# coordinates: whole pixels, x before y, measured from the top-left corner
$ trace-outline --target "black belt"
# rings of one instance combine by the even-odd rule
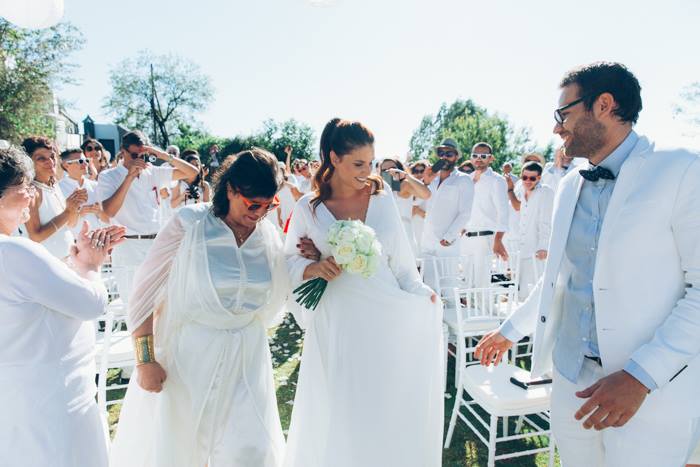
[[[602,361],[600,357],[588,356],[586,354],[585,358],[593,361],[599,365],[600,366],[602,366]]]
[[[466,235],[468,237],[475,237],[492,235],[495,233],[492,231],[479,231],[477,232],[467,232]]]
[[[147,235],[125,235],[124,238],[129,239],[155,239],[157,235],[158,234],[149,234]]]

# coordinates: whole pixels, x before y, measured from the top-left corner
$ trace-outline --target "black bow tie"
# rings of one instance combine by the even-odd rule
[[[609,170],[600,166],[596,166],[590,170],[583,169],[579,170],[580,175],[586,180],[595,182],[600,179],[609,180],[613,180],[617,177]]]

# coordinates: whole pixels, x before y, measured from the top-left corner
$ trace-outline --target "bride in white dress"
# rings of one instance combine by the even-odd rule
[[[292,215],[285,250],[294,288],[304,280],[320,276],[330,282],[317,308],[296,313],[306,331],[301,367],[284,462],[285,467],[434,467],[440,465],[443,418],[443,376],[441,352],[441,310],[434,292],[420,281],[412,251],[391,192],[378,177],[370,175],[374,154],[372,133],[360,123],[334,119],[328,123],[321,137],[322,165],[316,177],[319,189],[300,199]],[[383,249],[381,264],[376,274],[370,279],[340,271],[331,257],[327,237],[328,228],[338,219],[360,219],[374,229]],[[303,237],[309,237],[325,259],[315,262],[298,255],[297,246]]]
[[[282,177],[273,154],[254,148],[225,161],[219,172],[212,205],[203,203],[182,207],[159,234],[148,256],[136,275],[133,293],[129,301],[129,327],[136,339],[152,339],[155,345],[155,358],[138,365],[127,392],[111,454],[111,467],[278,467],[282,462],[284,442],[276,401],[271,359],[265,330],[280,314],[289,290],[289,284],[282,244],[275,226],[262,217],[277,204],[275,194],[281,185]]]

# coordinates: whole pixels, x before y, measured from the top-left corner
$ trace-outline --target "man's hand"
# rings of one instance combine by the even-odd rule
[[[547,256],[547,250],[539,250],[535,253],[535,257],[539,260],[546,260]]]
[[[487,366],[493,362],[496,367],[501,361],[503,356],[513,345],[513,343],[502,335],[496,330],[485,335],[479,342],[474,353],[475,357],[479,359],[482,365]]]
[[[95,203],[93,204],[86,204],[81,206],[80,211],[80,215],[81,217],[85,216],[89,214],[93,214],[98,215],[101,211],[102,210],[99,203]]]
[[[448,246],[452,245],[453,242],[443,239],[441,240],[440,241],[440,245],[444,247],[448,247]]]
[[[503,244],[502,240],[498,239],[494,240],[493,252],[503,260],[506,261],[508,260],[508,254],[506,249],[504,245]]]
[[[127,177],[133,179],[138,178],[141,173],[146,169],[148,165],[147,162],[142,159],[132,160],[128,172]]]
[[[514,183],[511,177],[509,176],[505,176],[507,187],[508,190],[514,190]]]
[[[584,421],[583,426],[587,429],[594,428],[599,431],[609,427],[620,427],[626,424],[635,414],[644,401],[649,391],[647,387],[625,371],[621,370],[602,378],[597,382],[583,391],[576,392],[576,396],[583,399],[588,399],[575,414],[576,420],[581,420],[592,412],[590,416]]]

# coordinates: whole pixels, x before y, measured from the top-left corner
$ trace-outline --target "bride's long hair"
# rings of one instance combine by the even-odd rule
[[[374,134],[364,125],[358,121],[343,120],[339,118],[333,118],[326,125],[322,133],[320,143],[320,155],[321,165],[314,176],[313,187],[315,194],[311,201],[314,209],[321,203],[331,197],[332,193],[330,182],[335,169],[331,161],[330,154],[332,150],[339,158],[357,148],[374,143]],[[368,182],[372,187],[372,194],[382,191],[383,181],[376,175],[369,175]]]

